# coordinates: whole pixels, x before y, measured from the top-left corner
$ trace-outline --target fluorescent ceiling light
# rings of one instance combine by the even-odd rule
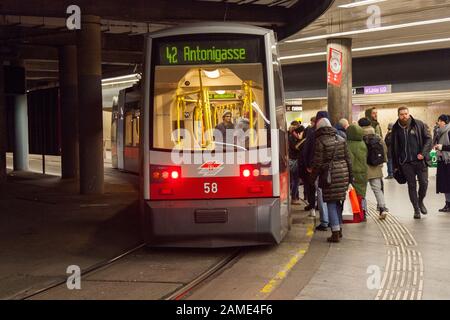
[[[116,81],[114,82],[102,83],[102,86],[106,86],[115,85],[131,83],[135,83],[139,81],[138,79],[134,79],[132,80]]]
[[[407,23],[381,27],[350,31],[315,36],[283,41],[286,43],[304,42],[309,41],[324,39],[338,37],[353,35],[374,32],[384,31],[398,29],[414,27],[418,26],[436,24],[441,23],[450,22],[450,17],[445,18],[436,19]]]
[[[398,43],[383,45],[374,46],[357,48],[353,48],[351,52],[357,52],[374,50],[400,47],[411,46],[430,44],[446,42],[450,42],[450,38],[441,38],[437,39],[418,41],[402,43]],[[311,57],[325,55],[328,53],[326,52],[318,52],[306,54],[296,55],[280,57],[280,60],[284,60],[291,59]]]
[[[204,70],[203,71],[208,78],[212,79],[216,79],[220,77],[220,73],[218,69],[212,71],[208,71]]]
[[[117,77],[102,79],[102,82],[118,81],[122,80],[131,79],[137,80],[141,79],[141,75],[137,73],[133,74],[131,74]]]
[[[220,95],[226,94],[224,93],[227,91],[224,90],[216,90],[215,92]]]
[[[343,8],[351,8],[366,5],[382,2],[384,2],[387,0],[362,0],[364,1],[359,1],[343,5],[338,6],[338,7]]]
[[[326,52],[319,52],[315,53],[303,54],[280,57],[279,59],[282,60],[291,59],[300,58],[304,58],[317,56],[326,55]]]

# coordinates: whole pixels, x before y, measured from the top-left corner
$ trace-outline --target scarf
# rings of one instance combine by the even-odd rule
[[[439,144],[441,144],[446,146],[450,145],[449,136],[450,128],[450,124],[448,124],[444,127],[438,129],[438,138]],[[437,151],[438,160],[443,162],[447,164],[450,164],[450,152],[446,151]]]

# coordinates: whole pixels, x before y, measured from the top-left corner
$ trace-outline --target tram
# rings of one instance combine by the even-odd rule
[[[116,149],[113,153],[117,167],[132,171],[136,168],[136,146],[140,157],[142,228],[146,242],[151,246],[190,247],[226,247],[280,243],[290,228],[290,212],[287,134],[282,79],[276,40],[273,31],[253,26],[223,23],[189,25],[160,31],[147,36],[144,73],[140,84],[141,108],[135,94],[136,88],[121,92],[118,105],[119,110],[112,119],[123,128],[120,136],[116,126]],[[138,143],[133,146],[135,130],[140,131]],[[125,146],[120,146],[119,140],[124,141]]]
[[[118,99],[113,99],[112,110],[111,135],[111,147],[112,167],[126,172],[139,173],[140,169],[139,151],[140,145],[140,125],[141,95],[139,84],[132,87],[120,90],[118,95]]]

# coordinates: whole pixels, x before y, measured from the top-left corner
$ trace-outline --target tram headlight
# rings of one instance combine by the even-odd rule
[[[172,171],[171,174],[172,179],[178,179],[179,178],[179,174],[178,171]]]
[[[242,172],[243,176],[245,177],[249,177],[250,175],[250,170],[248,169],[244,169]]]

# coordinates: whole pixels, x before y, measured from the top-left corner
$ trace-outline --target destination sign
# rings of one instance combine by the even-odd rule
[[[159,42],[158,47],[156,61],[156,65],[185,65],[208,64],[227,64],[260,62],[260,40],[256,38],[251,39],[233,40],[212,40],[182,41],[175,41]]]

